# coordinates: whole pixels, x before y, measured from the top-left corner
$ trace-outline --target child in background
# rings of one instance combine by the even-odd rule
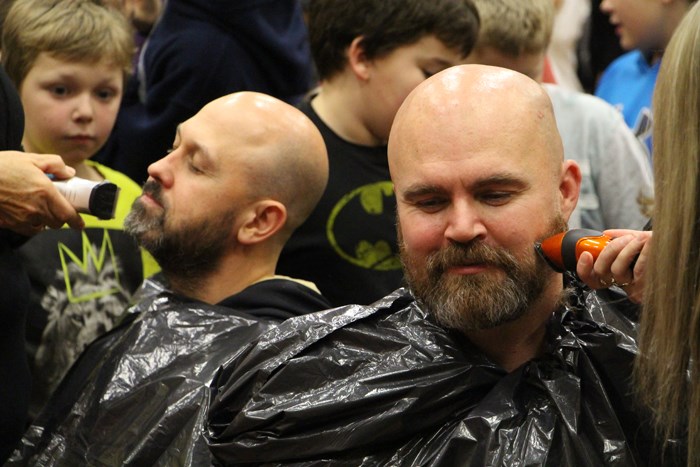
[[[162,10],[139,54],[135,72],[128,80],[114,129],[108,140],[95,159],[123,172],[139,183],[146,181],[148,166],[163,156],[170,148],[177,126],[194,115],[208,102],[230,93],[247,90],[264,93],[291,103],[297,103],[311,87],[312,68],[306,30],[298,0],[167,0],[162,3]],[[150,4],[151,0],[109,0],[121,2],[126,9],[135,3]]]
[[[387,161],[387,139],[395,114],[406,96],[427,77],[464,60],[475,43],[479,18],[469,0],[314,0],[308,5],[310,42],[320,81],[319,92],[300,105],[300,109],[317,125],[325,141],[329,158],[329,181],[323,197],[307,221],[295,231],[282,252],[277,270],[281,274],[313,281],[334,306],[352,303],[368,304],[401,286],[403,275],[398,255],[394,196]]]
[[[24,149],[29,152],[59,154],[75,170],[78,177],[95,181],[108,180],[120,187],[120,193],[113,220],[100,220],[88,215],[84,216],[85,228],[82,232],[67,228],[42,232],[27,241],[20,250],[31,280],[32,291],[27,326],[28,350],[34,378],[31,412],[38,411],[74,360],[88,343],[111,328],[129,303],[131,296],[143,279],[157,270],[157,265],[123,230],[123,221],[134,200],[142,192],[138,185],[122,174],[89,160],[105,142],[113,126],[119,106],[125,78],[130,69],[133,51],[132,31],[121,13],[90,0],[16,0],[8,13],[3,30],[3,64],[18,90],[25,112]]]
[[[644,143],[651,156],[652,140],[652,117],[651,100],[663,53],[674,31],[687,11],[692,2],[688,0],[603,0],[600,5],[600,9],[609,15],[609,20],[615,27],[622,48],[629,51],[612,62],[602,74],[595,91],[596,95],[617,107],[622,113],[627,124],[634,132],[638,139]]]

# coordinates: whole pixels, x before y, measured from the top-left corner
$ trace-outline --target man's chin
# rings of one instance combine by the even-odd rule
[[[150,251],[152,245],[159,244],[163,235],[162,229],[158,222],[152,222],[143,219],[143,215],[138,218],[127,219],[125,223],[125,229],[126,233],[133,237],[140,246]]]

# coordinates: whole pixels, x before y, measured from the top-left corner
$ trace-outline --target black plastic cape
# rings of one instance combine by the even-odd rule
[[[246,344],[280,321],[250,314],[262,310],[269,316],[275,316],[270,295],[286,294],[285,310],[297,314],[295,306],[303,305],[305,311],[315,311],[312,307],[327,304],[317,293],[291,282],[285,286],[274,280],[257,283],[225,301],[230,307],[208,305],[181,297],[164,290],[158,282],[147,280],[136,305],[118,326],[91,344],[71,368],[39,417],[24,435],[20,448],[13,455],[8,465],[55,466],[172,466],[211,465],[212,461],[203,433],[209,399],[209,386],[220,365],[243,350]],[[257,302],[250,296],[256,291]]]
[[[401,289],[370,306],[350,306],[292,319],[263,335],[256,346],[228,364],[215,381],[208,425],[209,444],[214,456],[222,465],[393,465],[548,466],[659,465],[651,430],[630,394],[630,369],[637,353],[635,307],[613,292],[602,295],[577,289],[571,303],[551,317],[547,355],[529,362],[509,374],[486,358],[464,338],[435,324],[406,290]],[[664,466],[684,462],[667,455]]]

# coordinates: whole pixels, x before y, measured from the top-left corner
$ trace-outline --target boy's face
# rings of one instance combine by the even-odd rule
[[[105,142],[113,127],[119,107],[123,88],[123,73],[121,68],[102,61],[97,63],[71,62],[55,58],[42,51],[20,86],[20,95],[25,112],[25,130],[23,140],[24,149],[29,152],[59,154],[69,166],[75,166],[92,157]]]
[[[448,48],[434,36],[427,36],[412,44],[398,48],[385,56],[368,61],[369,77],[365,88],[366,94],[362,104],[366,104],[365,120],[367,126],[380,143],[386,143],[392,123],[398,109],[408,94],[419,84],[427,78],[451,66],[461,63],[463,59],[459,52]]]
[[[638,48],[646,51],[664,47],[662,35],[664,28],[664,13],[663,2],[659,0],[603,0],[600,5],[601,11],[608,15],[610,23],[615,27],[615,31],[619,38],[621,47],[626,50]]]

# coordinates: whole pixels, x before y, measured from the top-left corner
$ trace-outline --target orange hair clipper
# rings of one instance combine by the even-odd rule
[[[581,254],[585,251],[590,252],[593,256],[595,261],[603,248],[613,239],[599,231],[587,229],[573,229],[547,238],[540,243],[535,243],[535,248],[539,255],[554,269],[558,272],[564,272],[566,271],[575,272],[577,262]]]

